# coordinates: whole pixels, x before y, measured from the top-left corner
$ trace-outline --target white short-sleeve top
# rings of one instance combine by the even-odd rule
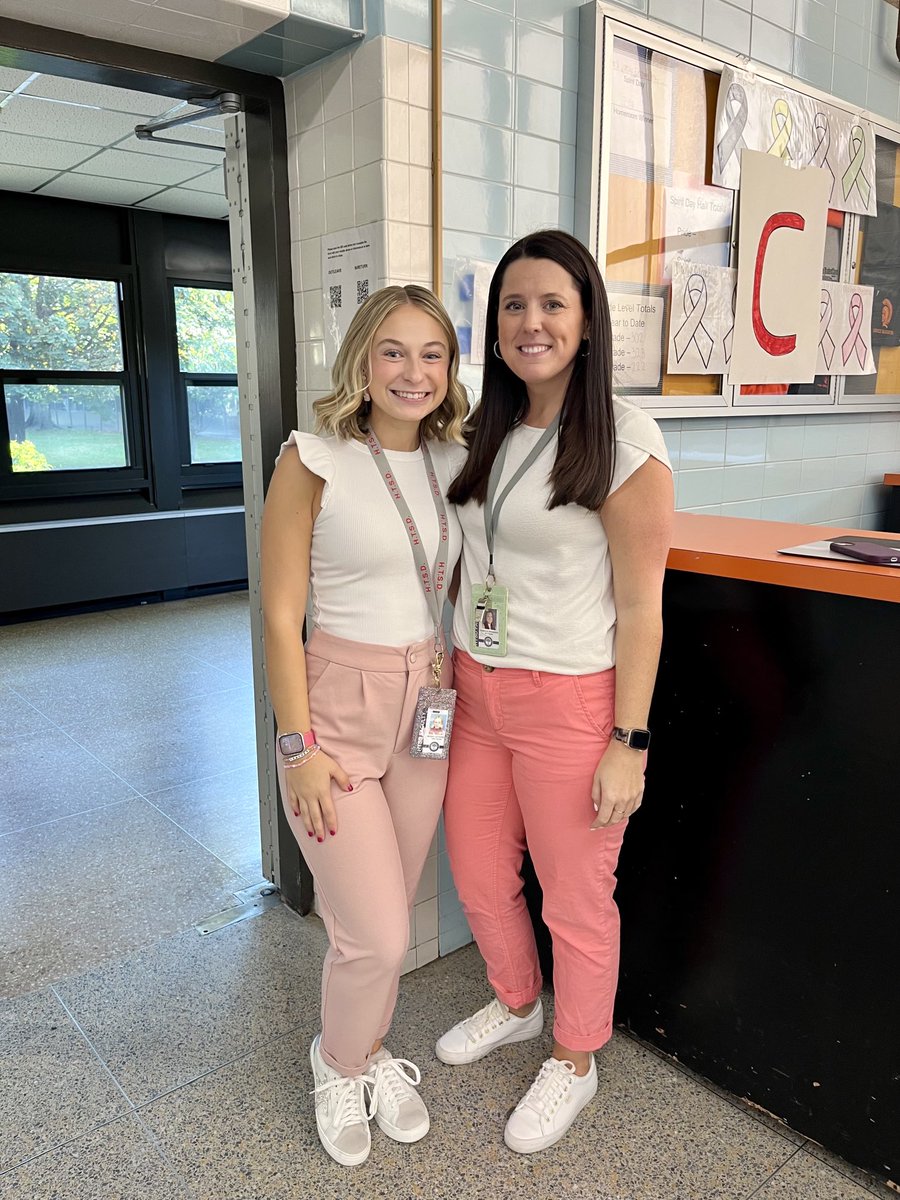
[[[369,644],[404,646],[431,636],[433,623],[402,518],[365,443],[294,431],[282,447],[281,454],[293,446],[307,469],[325,481],[320,512],[312,529],[310,595],[314,624],[330,635]],[[422,537],[427,560],[433,567],[439,546],[439,524],[421,449],[412,452],[384,451]],[[458,444],[430,441],[429,448],[443,494],[465,461],[466,449]],[[448,504],[449,541],[446,587],[460,555],[461,535],[455,507]]]
[[[557,439],[553,439],[506,499],[501,510],[495,539],[494,564],[496,581],[509,589],[507,656],[501,657],[474,653],[472,658],[489,665],[577,675],[602,671],[614,666],[616,620],[608,542],[600,516],[574,503],[547,510],[552,490],[548,480],[557,452]],[[651,455],[671,469],[662,433],[654,420],[642,410],[615,398],[616,462],[610,493],[615,492]],[[454,644],[468,652],[472,586],[483,583],[489,565],[482,504],[471,501],[457,508],[463,535],[461,585],[453,625]],[[497,495],[545,431],[522,424],[513,430]]]

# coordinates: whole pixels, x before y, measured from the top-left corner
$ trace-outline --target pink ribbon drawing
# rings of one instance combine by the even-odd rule
[[[866,343],[862,333],[864,310],[863,300],[859,293],[853,293],[849,305],[848,318],[850,322],[850,330],[842,345],[842,358],[845,368],[855,351],[860,368],[864,369],[866,365],[867,355]]]
[[[831,295],[827,289],[823,288],[821,292],[819,332],[819,345],[826,368],[830,372],[836,348],[835,342],[830,334],[829,329],[833,316],[833,303]]]
[[[685,319],[673,338],[677,360],[679,364],[693,342],[704,366],[708,368],[714,345],[713,339],[703,324],[708,302],[706,279],[702,275],[695,273],[688,278],[683,295],[683,306]]]

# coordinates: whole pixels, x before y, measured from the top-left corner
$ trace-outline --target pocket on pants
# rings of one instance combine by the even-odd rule
[[[321,683],[332,664],[330,660],[318,657],[307,652],[305,656],[306,666],[308,696],[311,700],[315,688]]]
[[[592,728],[597,734],[607,740],[611,739],[614,725],[615,691],[615,675],[613,670],[581,676],[571,676],[573,687],[580,706],[585,717]]]

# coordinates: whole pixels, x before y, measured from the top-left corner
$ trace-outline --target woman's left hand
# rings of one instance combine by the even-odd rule
[[[594,775],[591,795],[598,814],[590,829],[597,829],[616,824],[626,819],[640,807],[644,790],[644,754],[612,739],[601,758]]]

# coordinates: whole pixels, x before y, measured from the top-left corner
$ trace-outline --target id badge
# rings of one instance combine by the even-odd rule
[[[472,602],[470,612],[469,647],[471,652],[483,655],[506,656],[507,650],[508,588],[495,584],[488,590],[484,584],[479,584],[472,587]]]
[[[448,758],[456,700],[456,690],[446,688],[422,687],[419,691],[413,724],[413,731],[410,753],[413,758],[442,759]]]

